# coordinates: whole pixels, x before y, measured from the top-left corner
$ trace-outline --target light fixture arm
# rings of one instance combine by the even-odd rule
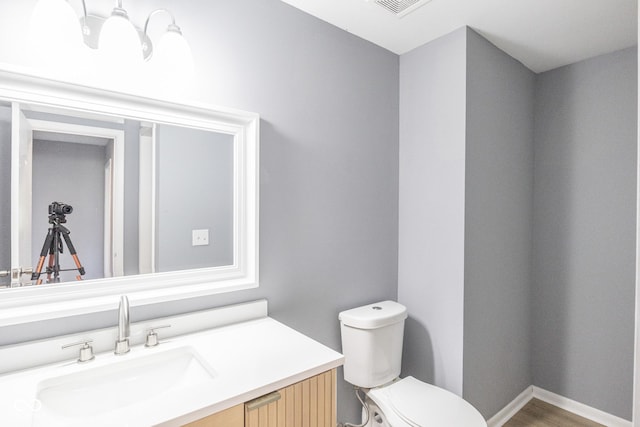
[[[182,36],[182,32],[179,26],[176,25],[175,18],[173,14],[168,10],[164,8],[158,8],[160,9],[153,10],[148,16],[145,22],[144,28],[142,32],[143,48],[143,55],[147,60],[151,57],[153,52],[153,48],[151,40],[149,36],[148,31],[150,21],[153,16],[163,12],[169,15],[171,19],[171,24],[169,24],[166,31],[169,32],[174,32]]]
[[[81,2],[83,10],[83,16],[86,20],[87,14],[87,9],[85,0],[81,0]]]
[[[167,13],[171,18],[172,22],[168,27],[168,31],[174,31],[182,34],[180,27],[176,25],[174,16],[169,10],[162,8],[154,10],[150,13],[146,20],[144,27],[143,33],[148,37],[148,33],[147,32],[149,23],[151,19],[155,14],[163,12]]]

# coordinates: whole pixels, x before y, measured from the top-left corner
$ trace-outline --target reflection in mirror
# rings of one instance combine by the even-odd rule
[[[36,285],[38,277],[44,284],[92,279],[234,265],[234,194],[234,135],[209,130],[127,119],[92,113],[79,113],[63,109],[4,102],[0,106],[0,184],[0,219],[8,223],[11,217],[20,232],[13,240],[9,234],[9,227],[0,227],[0,270],[18,267],[36,269],[36,273],[21,275],[20,286]],[[77,254],[77,264],[65,239],[56,243],[47,239],[51,229],[62,230],[61,237],[66,233]],[[69,205],[68,211],[56,213],[56,203]],[[61,220],[60,228],[54,223]]]
[[[229,135],[168,125],[156,125],[157,168],[156,267],[154,271],[158,272],[229,265],[233,264],[233,137]]]

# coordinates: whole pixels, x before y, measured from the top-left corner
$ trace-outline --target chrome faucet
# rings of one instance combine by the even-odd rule
[[[129,302],[127,297],[123,295],[120,299],[118,318],[118,336],[115,345],[114,354],[119,355],[125,354],[130,351],[129,340],[130,332],[129,309]]]

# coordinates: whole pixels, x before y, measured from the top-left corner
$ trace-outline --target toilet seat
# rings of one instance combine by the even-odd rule
[[[486,427],[486,422],[479,412],[470,404],[457,395],[438,387],[422,382],[410,376],[396,381],[386,386],[369,390],[368,397],[379,406],[392,427],[425,427],[430,426],[463,427]]]

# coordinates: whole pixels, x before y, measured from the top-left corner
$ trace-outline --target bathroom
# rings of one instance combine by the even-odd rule
[[[123,3],[138,24],[146,11],[166,7],[172,11],[190,44],[197,68],[197,84],[186,90],[183,99],[255,112],[260,115],[260,248],[259,287],[216,295],[131,307],[132,322],[262,299],[269,300],[269,316],[340,352],[338,312],[375,301],[398,300],[409,308],[402,376],[411,375],[462,394],[489,420],[532,384],[626,420],[632,418],[634,349],[636,144],[620,147],[615,161],[587,173],[594,159],[571,155],[579,146],[553,147],[556,135],[544,133],[545,129],[572,136],[577,129],[558,127],[538,103],[572,101],[573,76],[586,85],[604,69],[616,75],[637,59],[634,47],[559,71],[535,76],[472,30],[458,28],[427,45],[399,56],[277,0],[174,2],[149,0]],[[19,324],[0,329],[0,346],[116,325],[116,297],[112,309],[66,318]],[[23,1],[0,7],[0,62],[20,66],[30,63],[26,53],[13,44],[36,1]],[[590,96],[608,102],[598,113],[610,112],[610,128],[621,129],[615,120],[636,120],[636,99],[622,85],[638,85],[634,79],[615,79],[618,86]],[[338,421],[355,421],[360,410],[349,383],[338,381]],[[579,162],[577,176],[558,176],[547,159]],[[514,83],[508,104],[491,104],[500,78]],[[443,146],[424,153],[415,143],[432,134],[441,137]],[[584,179],[594,194],[570,194],[572,179]],[[575,110],[567,103],[566,116],[583,123],[592,111]],[[7,203],[0,211],[0,237],[7,239]],[[579,219],[576,229],[551,221],[556,210],[563,220]],[[498,152],[481,149],[496,139],[506,145]],[[549,276],[563,274],[566,287],[556,287]],[[573,259],[574,245],[594,251]],[[635,131],[636,121],[626,121],[622,132]],[[580,230],[600,230],[606,235],[579,234]],[[599,130],[587,129],[578,138],[596,134]],[[574,285],[588,282],[581,294]],[[440,283],[430,290],[421,282]],[[587,209],[599,209],[600,214],[589,216]],[[612,98],[609,93],[623,93],[623,99]],[[420,156],[420,166],[410,162]],[[416,253],[429,254],[416,260]]]

